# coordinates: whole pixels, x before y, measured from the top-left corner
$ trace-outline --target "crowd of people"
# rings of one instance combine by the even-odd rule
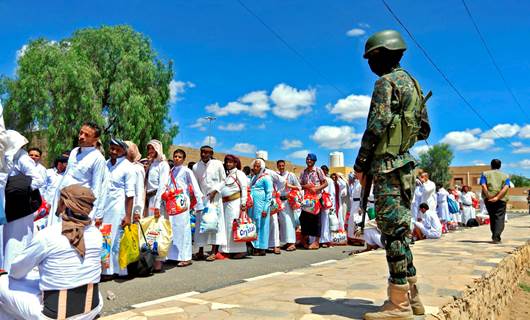
[[[3,130],[7,142],[4,146],[2,194],[6,201],[1,230],[0,262],[3,267],[0,278],[0,307],[15,318],[37,317],[41,312],[50,317],[80,315],[88,320],[99,312],[103,304],[97,286],[100,280],[134,276],[120,262],[120,247],[126,227],[147,220],[157,223],[158,229],[148,230],[151,243],[146,239],[143,228],[140,236],[155,251],[154,272],[163,272],[165,263],[187,268],[194,261],[232,259],[294,251],[300,248],[311,250],[346,244],[367,246],[361,252],[384,247],[375,217],[373,193],[368,198],[364,232],[359,233],[363,212],[360,208],[362,185],[354,174],[329,173],[328,166],[317,166],[317,155],[307,154],[306,167],[299,176],[286,170],[286,161],[278,160],[275,168],[267,168],[265,160],[258,158],[244,168],[236,155],[226,155],[222,161],[215,159],[213,147],[201,146],[199,162],[186,162],[186,151],[179,149],[173,150],[172,159],[166,159],[161,142],[155,139],[149,141],[143,159],[137,144],[114,137],[109,139],[107,161],[100,140],[101,130],[96,123],[86,122],[79,129],[78,146],[56,158],[51,169],[46,169],[41,162],[42,152],[38,147],[24,148],[28,141],[16,131]],[[419,172],[412,205],[412,234],[415,240],[439,238],[449,230],[487,220],[482,210],[475,214],[476,203],[484,203],[467,186],[446,190],[430,181],[428,172]],[[32,178],[25,182],[32,193],[39,191],[41,201],[32,208],[13,207],[13,186],[21,176]],[[254,237],[241,239],[237,234],[238,227],[251,224]],[[61,301],[79,302],[80,308],[65,308]],[[458,212],[450,210],[452,201],[458,204]],[[211,223],[212,213],[215,217],[214,227],[203,227]],[[163,249],[163,240],[157,236],[169,238]],[[167,221],[165,230],[160,221]],[[39,300],[42,293],[47,299]]]

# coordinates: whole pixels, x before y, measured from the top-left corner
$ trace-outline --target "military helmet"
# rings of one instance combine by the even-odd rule
[[[400,50],[405,51],[407,47],[404,40],[399,32],[394,30],[385,30],[376,33],[369,37],[365,45],[365,51],[363,56],[366,60],[368,58],[368,54],[374,50],[380,48],[384,48],[388,50]]]

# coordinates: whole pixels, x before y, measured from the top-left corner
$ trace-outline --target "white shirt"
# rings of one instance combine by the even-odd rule
[[[438,216],[435,212],[429,210],[422,214],[422,221],[420,222],[415,221],[415,225],[420,228],[423,234],[429,239],[440,238],[442,233],[442,226]]]
[[[301,186],[295,174],[284,170],[283,174],[279,173],[277,174],[280,176],[285,180],[288,184],[296,186],[301,190]],[[292,190],[286,186],[285,181],[284,183],[280,185],[277,189],[281,196],[286,196]]]
[[[133,172],[132,175],[134,179],[135,188],[135,192],[133,206],[133,212],[143,213],[144,208],[145,204],[145,186],[144,188],[145,180],[145,171],[144,166],[140,163],[132,163]]]
[[[437,211],[436,210],[437,203],[436,194],[436,187],[435,183],[429,180],[428,180],[422,184],[421,193],[421,203],[425,203],[429,206],[429,210]]]
[[[199,184],[201,190],[204,195],[207,195],[214,191],[220,192],[225,180],[226,176],[225,170],[222,162],[216,159],[212,159],[205,163],[202,160],[196,163],[193,167],[193,172]]]
[[[165,161],[158,160],[154,160],[148,170],[147,175],[148,175],[146,187],[147,192],[157,191],[154,196],[154,200],[153,205],[149,205],[153,208],[160,209],[161,203],[161,197],[169,181],[169,175],[170,169],[169,164]]]
[[[199,211],[204,209],[204,205],[202,200],[203,196],[199,185],[192,171],[184,165],[174,166],[171,170],[171,174],[174,178],[175,182],[178,185],[175,186],[172,179],[170,177],[169,186],[176,188],[182,189],[185,194],[190,198],[190,191],[189,186],[191,186],[195,197],[197,201],[197,203],[195,207],[195,211]]]
[[[40,163],[36,163],[35,165],[37,169],[43,180],[44,181],[46,181],[47,175],[47,169]],[[39,190],[41,194],[41,196],[44,196],[46,192],[45,185],[43,185]]]
[[[125,215],[125,199],[128,197],[135,197],[135,183],[134,170],[131,163],[124,157],[119,157],[113,166],[110,159],[107,162],[107,167],[109,171],[109,175],[106,198],[104,208],[104,215],[111,214],[109,213]]]
[[[32,190],[41,188],[44,184],[44,180],[41,174],[37,169],[33,160],[24,149],[20,149],[13,157],[12,161],[13,165],[8,175],[9,176],[15,176],[20,174],[32,177],[31,186]]]
[[[247,179],[244,173],[236,168],[234,168],[228,172],[228,174],[222,187],[220,192],[222,197],[227,197],[237,193],[241,192],[241,203],[246,205],[247,197]]]
[[[65,172],[59,173],[58,172],[56,168],[52,168],[47,170],[46,178],[44,187],[45,191],[42,195],[45,199],[47,202],[51,204],[55,195],[57,188]]]
[[[66,237],[61,234],[62,226],[62,222],[41,230],[37,233],[30,243],[12,263],[10,277],[20,279],[24,277],[36,266],[38,266],[40,275],[39,287],[42,291],[49,290],[72,289],[90,283],[98,283],[100,280],[101,268],[101,259],[102,237],[100,232],[95,226],[86,226],[84,232],[84,239],[86,251],[83,259],[72,246]]]
[[[94,219],[103,217],[103,206],[106,192],[105,188],[107,176],[106,162],[102,154],[94,147],[86,147],[82,148],[76,147],[71,151],[66,170],[57,190],[54,201],[58,201],[59,198],[58,193],[65,187],[75,184],[80,184],[84,187],[90,188],[96,198],[94,202],[94,207],[89,216]],[[54,208],[51,212],[53,215]]]

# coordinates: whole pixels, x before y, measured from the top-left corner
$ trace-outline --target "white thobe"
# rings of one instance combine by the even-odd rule
[[[461,221],[464,226],[466,225],[469,219],[476,218],[475,209],[472,205],[472,195],[471,191],[466,193],[462,193],[462,196],[460,197],[462,204],[462,221]]]
[[[157,160],[159,159],[153,161],[147,172],[148,179],[147,177],[146,189],[147,193],[151,193],[156,191],[156,193],[149,198],[148,205],[148,215],[151,216],[154,214],[154,209],[162,209],[163,212],[165,208],[161,208],[161,198],[164,191],[169,182],[169,176],[170,168],[168,163],[164,160]]]
[[[419,228],[424,236],[428,239],[437,239],[441,237],[442,231],[442,226],[437,214],[431,210],[427,210],[422,216],[422,222],[415,221],[415,226]]]
[[[437,202],[436,197],[436,187],[435,183],[429,180],[422,184],[421,197],[421,203],[426,203],[429,207],[429,211],[435,212],[436,213]]]
[[[26,248],[14,259],[12,271],[8,276],[0,276],[0,319],[43,319],[41,300],[41,291],[69,289],[75,288],[91,283],[95,284],[100,282],[102,235],[95,226],[87,226],[84,231],[85,255],[82,259],[66,237],[61,234],[62,225],[60,223],[40,231]],[[67,319],[92,319],[99,314],[103,306],[103,300],[100,294],[99,305],[88,313],[72,317]],[[21,280],[35,267],[39,267],[40,279],[36,281]]]
[[[35,165],[38,173],[41,175],[43,181],[46,181],[47,175],[47,169],[40,163],[36,163]],[[44,183],[39,189],[40,192],[42,197],[44,197],[46,190],[46,186]]]
[[[50,206],[52,202],[58,187],[64,175],[64,170],[62,173],[58,173],[57,168],[47,169],[47,171],[45,183],[45,188],[44,186],[45,191],[42,195],[46,201]]]
[[[202,193],[206,198],[212,191],[220,192],[226,177],[226,175],[223,164],[220,160],[212,159],[205,163],[201,160],[193,166],[193,172],[199,184]],[[213,199],[218,208],[218,228],[217,232],[200,233],[199,228],[202,217],[202,212],[196,214],[196,221],[195,244],[199,247],[203,247],[208,244],[215,245],[226,245],[227,241],[226,234],[224,217],[222,199],[219,193]],[[209,198],[204,200],[209,203]]]
[[[123,230],[121,227],[121,223],[126,214],[126,198],[135,196],[135,187],[134,170],[131,163],[124,157],[119,157],[114,165],[108,159],[107,163],[108,177],[109,176],[107,193],[104,206],[103,224],[111,224],[111,243],[110,264],[109,268],[103,269],[102,274],[107,275],[117,274],[122,275],[127,275],[126,268],[120,270],[119,261],[119,250],[121,238],[123,234]]]
[[[144,210],[145,202],[145,171],[144,166],[140,163],[132,163],[132,167],[134,171],[132,174],[135,181],[135,193],[133,205],[133,213],[136,213],[142,215]]]
[[[270,224],[269,231],[269,247],[271,248],[280,247],[280,236],[279,217],[279,213],[276,214],[270,215],[270,221],[269,219]],[[277,192],[282,188],[285,188],[285,183],[286,181],[284,177],[278,173],[270,169],[266,168],[264,172],[270,175],[273,183],[274,190]],[[276,199],[273,197],[273,202]]]
[[[356,222],[359,217],[362,222],[362,214],[360,214],[360,202],[362,187],[359,181],[355,180],[354,184],[349,186],[350,192],[349,191],[350,197],[350,215],[348,221],[348,228],[347,233],[349,238],[354,238],[357,222]]]
[[[412,214],[412,222],[416,221],[420,213],[419,212],[419,205],[421,204],[422,198],[422,185],[417,185],[415,188],[413,196],[411,208]]]
[[[444,221],[448,221],[450,220],[450,216],[447,199],[447,198],[449,194],[443,187],[441,188],[440,188],[437,194],[437,213],[440,220]]]
[[[190,218],[190,211],[189,209],[184,212],[176,215],[172,215],[168,217],[171,224],[173,237],[171,246],[170,246],[167,259],[181,261],[189,261],[192,257],[192,238]],[[185,166],[182,165],[173,167],[170,174],[173,175],[176,185],[176,187],[171,178],[169,181],[169,188],[181,189],[188,199],[188,203],[190,203],[190,185],[197,202],[196,207],[193,209],[197,212],[203,210],[203,196],[198,183],[192,171]]]
[[[10,271],[11,264],[14,258],[18,256],[23,249],[29,244],[33,236],[33,222],[34,218],[33,214],[30,214],[25,217],[12,221],[3,226],[3,259],[0,263],[6,271]],[[29,156],[25,150],[21,149],[11,158],[7,160],[12,166],[8,176],[15,176],[20,174],[32,177],[31,185],[31,189],[34,190],[41,188],[44,184],[41,174],[37,170],[33,160]],[[6,191],[5,190],[1,190],[2,194]]]
[[[232,233],[232,226],[234,219],[238,219],[240,216],[242,203],[246,204],[247,198],[247,180],[245,174],[241,171],[235,168],[229,171],[220,193],[222,197],[228,197],[237,193],[241,193],[241,197],[237,199],[223,203],[225,223],[225,227],[227,239],[227,244],[221,247],[221,252],[230,253],[239,253],[246,252],[246,243],[242,242],[235,242]]]
[[[296,243],[296,231],[297,219],[294,211],[290,206],[287,199],[282,201],[284,209],[278,214],[280,231],[280,243],[287,244],[285,243],[292,244]],[[290,172],[285,171],[281,176],[285,178],[285,179],[288,184],[296,186],[301,190],[301,186],[296,175]],[[291,190],[284,184],[277,190],[282,197],[287,197]]]
[[[84,187],[90,188],[95,197],[94,206],[89,216],[93,219],[101,219],[103,216],[103,206],[105,201],[107,173],[106,162],[102,154],[94,147],[86,147],[82,148],[76,147],[71,151],[65,173],[58,186],[53,201],[48,219],[48,226],[60,222],[60,218],[56,214],[57,207],[60,197],[60,190],[70,185],[79,184]]]

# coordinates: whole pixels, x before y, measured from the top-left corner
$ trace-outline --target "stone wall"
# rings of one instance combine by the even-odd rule
[[[448,304],[441,308],[438,314],[429,316],[426,319],[452,319],[459,320],[494,319],[498,318],[505,308],[511,301],[520,277],[526,270],[530,264],[530,242],[527,242],[525,245],[515,249],[499,263],[497,267],[480,279],[475,279],[474,285],[468,285],[468,289],[461,297],[455,298],[454,302]]]

